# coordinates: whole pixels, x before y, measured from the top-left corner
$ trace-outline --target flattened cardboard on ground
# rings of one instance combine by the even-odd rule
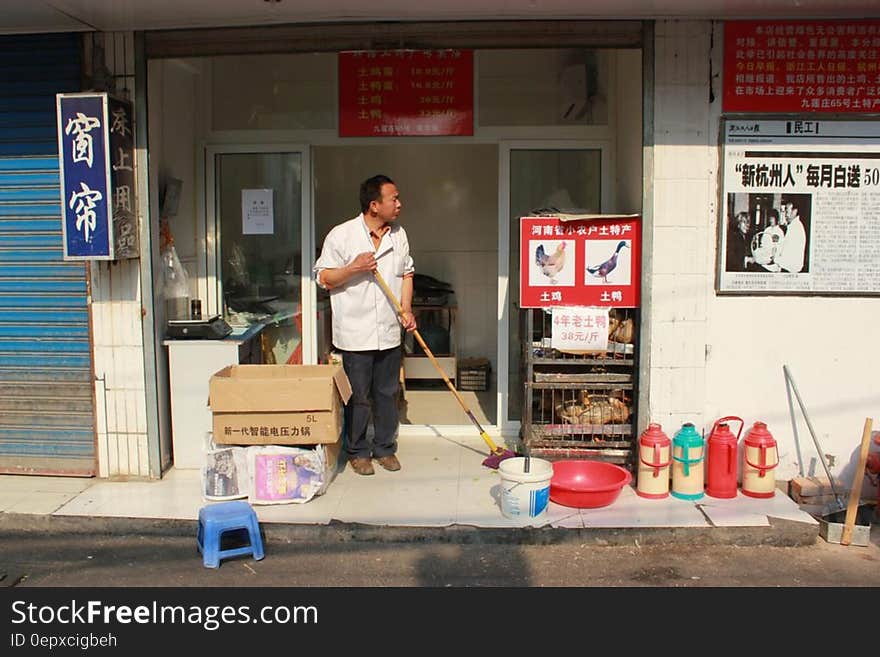
[[[213,440],[218,444],[255,445],[298,445],[335,443],[340,437],[342,425],[342,408],[351,396],[350,384],[341,365],[268,365],[230,365],[215,373],[209,381],[209,402],[213,417]]]

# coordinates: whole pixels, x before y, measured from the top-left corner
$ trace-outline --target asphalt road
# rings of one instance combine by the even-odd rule
[[[216,570],[204,567],[193,536],[128,533],[120,535],[0,531],[0,586],[28,587],[456,587],[880,587],[880,525],[874,523],[868,547],[832,545],[819,537],[814,545],[791,547],[681,544],[609,546],[571,543],[535,545],[523,544],[464,544],[343,540],[332,542],[274,536],[266,540],[264,560],[241,557],[224,560]]]
[[[845,636],[854,651],[873,651],[880,586],[880,525],[874,524],[869,546],[843,546],[823,541],[787,546],[760,544],[698,544],[690,538],[647,544],[548,543],[482,542],[482,533],[456,542],[423,540],[358,540],[339,532],[336,539],[273,530],[265,536],[265,558],[238,557],[222,561],[218,569],[204,568],[190,524],[170,531],[148,527],[128,530],[48,531],[46,527],[0,524],[0,633],[11,654],[49,654],[82,649],[87,641],[109,641],[105,652],[128,655],[163,649],[177,655],[186,646],[198,646],[198,654],[241,655],[265,648],[336,654],[349,649],[387,654],[452,651],[537,654],[569,646],[585,652],[589,646],[669,651],[672,642],[696,645],[698,635],[718,644],[723,636],[760,646],[759,653],[804,648],[814,653],[824,640],[831,651]],[[66,607],[97,602],[110,608],[186,607],[188,622],[108,622],[67,624],[22,619],[23,603],[50,616]],[[245,623],[207,627],[205,613],[244,606],[254,613]],[[283,611],[294,612],[294,622],[271,623]],[[269,623],[255,617],[269,609]]]

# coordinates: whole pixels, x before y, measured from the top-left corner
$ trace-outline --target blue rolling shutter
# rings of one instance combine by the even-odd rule
[[[0,37],[0,192],[0,473],[93,476],[97,470],[86,264],[63,261],[59,171],[55,119],[55,93],[80,91],[81,48],[79,35],[69,34]]]

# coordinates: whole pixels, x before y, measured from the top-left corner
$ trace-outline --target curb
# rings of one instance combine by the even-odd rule
[[[416,527],[382,526],[332,521],[326,525],[261,522],[261,527],[266,541],[337,543],[343,542],[389,543],[482,544],[549,545],[571,543],[605,546],[668,545],[681,544],[707,546],[755,546],[800,547],[814,545],[819,537],[818,525],[776,518],[770,518],[770,525],[757,527],[673,527],[568,529],[551,527],[487,528],[459,525],[444,527]],[[197,520],[44,515],[1,513],[0,518],[0,533],[10,539],[13,534],[58,533],[104,535],[196,536]]]

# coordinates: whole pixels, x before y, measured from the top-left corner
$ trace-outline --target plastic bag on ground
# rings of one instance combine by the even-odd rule
[[[322,445],[311,447],[291,447],[269,445],[248,447],[248,465],[250,476],[248,500],[251,504],[271,504],[304,503],[324,492],[330,473],[327,462],[327,455]]]

